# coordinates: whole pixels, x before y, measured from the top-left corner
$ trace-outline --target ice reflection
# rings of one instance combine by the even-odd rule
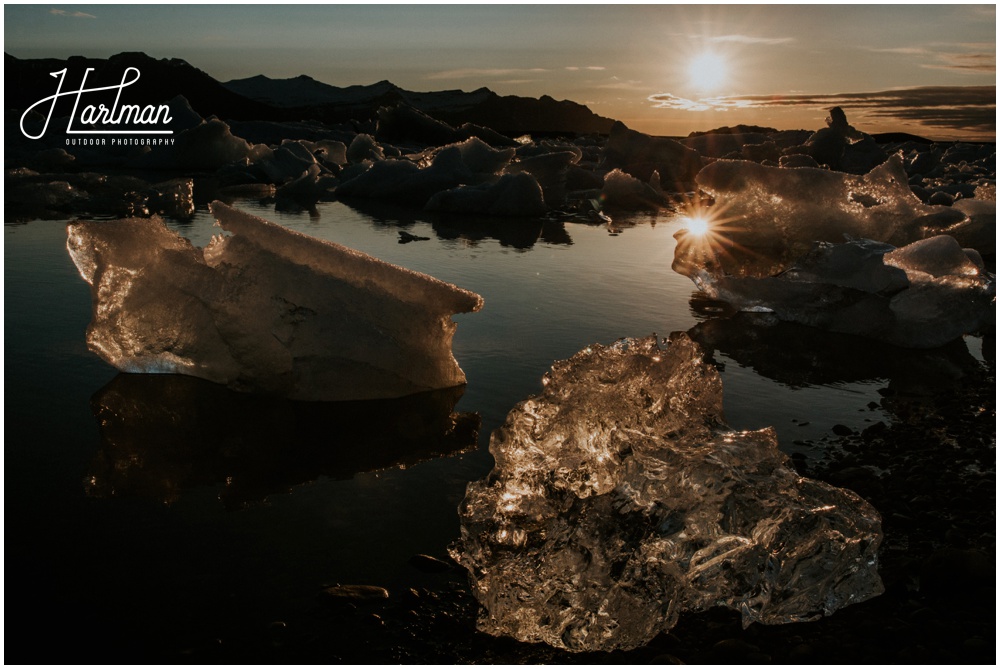
[[[963,377],[979,368],[979,363],[970,353],[964,341],[958,340],[940,348],[925,350],[906,349],[847,335],[828,332],[802,325],[780,321],[772,314],[739,312],[729,317],[716,317],[698,323],[687,332],[701,346],[710,360],[716,351],[761,375],[792,387],[798,387],[886,379],[890,389],[905,393],[921,393],[941,390],[961,381]]]
[[[479,414],[452,412],[464,391],[463,386],[396,399],[343,402],[297,402],[238,393],[197,378],[178,375],[120,374],[91,398],[91,409],[100,426],[101,447],[84,482],[89,495],[97,497],[130,496],[150,498],[170,503],[192,487],[225,483],[220,498],[227,508],[237,508],[321,476],[346,479],[358,473],[394,467],[404,468],[425,460],[453,455],[475,447],[480,424]]]
[[[429,222],[438,239],[449,240],[461,240],[471,244],[484,240],[495,239],[503,246],[519,249],[529,249],[539,242],[569,245],[573,243],[562,222],[548,219],[477,216],[442,213],[417,212],[413,209],[369,200],[349,199],[343,203],[367,217],[376,225],[392,226],[405,230],[417,222]]]

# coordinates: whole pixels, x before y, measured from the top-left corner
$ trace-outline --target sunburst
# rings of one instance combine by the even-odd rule
[[[705,51],[696,55],[689,63],[687,68],[688,82],[694,89],[704,93],[716,92],[727,83],[730,68],[726,59],[717,52]]]

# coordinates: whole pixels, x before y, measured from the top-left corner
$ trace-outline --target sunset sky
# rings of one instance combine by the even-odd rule
[[[141,51],[158,58],[181,57],[221,81],[263,74],[277,79],[305,74],[338,87],[387,79],[408,90],[475,89],[484,85],[498,93],[574,100],[636,129],[655,134],[676,135],[739,123],[813,129],[823,126],[827,108],[840,104],[855,127],[868,132],[905,131],[936,138],[995,138],[995,5],[744,5],[352,6],[209,6],[47,5],[5,6],[5,52],[20,58],[84,56],[105,57],[124,51]]]

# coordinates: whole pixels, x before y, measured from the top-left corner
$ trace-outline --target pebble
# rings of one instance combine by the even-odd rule
[[[378,586],[366,585],[339,585],[324,589],[322,592],[325,597],[340,601],[357,603],[383,600],[389,598],[389,592],[384,588]]]

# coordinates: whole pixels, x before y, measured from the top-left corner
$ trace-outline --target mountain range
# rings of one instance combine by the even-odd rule
[[[484,87],[471,91],[449,90],[434,92],[408,91],[387,81],[366,85],[338,87],[323,83],[305,75],[287,79],[274,79],[261,75],[222,83],[181,59],[156,59],[140,52],[125,52],[103,59],[76,57],[65,59],[20,59],[5,53],[6,110],[23,110],[54,92],[56,82],[49,74],[68,67],[66,90],[77,88],[84,68],[94,68],[87,80],[88,87],[118,85],[127,67],[136,67],[141,74],[139,80],[128,88],[129,99],[146,104],[158,104],[182,94],[201,117],[214,115],[225,120],[249,121],[254,120],[285,121],[317,120],[328,123],[372,121],[380,107],[405,104],[456,127],[468,123],[489,127],[508,136],[527,134],[607,134],[615,120],[598,116],[585,106],[571,101],[558,101],[548,96],[539,97],[501,96]],[[57,100],[56,116],[68,116],[72,111],[73,95]],[[114,101],[111,91],[105,95],[109,107]]]

